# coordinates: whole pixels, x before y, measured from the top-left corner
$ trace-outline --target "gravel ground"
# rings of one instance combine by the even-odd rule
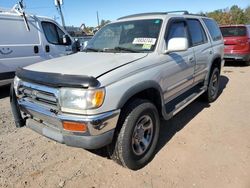
[[[138,171],[133,171],[123,168],[107,158],[104,152],[99,151],[91,152],[83,149],[70,147],[60,144],[41,136],[27,128],[15,129],[10,109],[8,92],[10,88],[6,87],[0,88],[0,187],[88,187],[92,188],[103,187],[204,187],[230,187],[234,188],[238,187],[249,188],[250,184],[250,117],[249,113],[250,107],[250,67],[240,66],[226,66],[223,71],[223,75],[221,79],[221,93],[217,101],[209,105],[198,100],[191,104],[171,120],[161,122],[161,133],[156,156],[146,167]]]

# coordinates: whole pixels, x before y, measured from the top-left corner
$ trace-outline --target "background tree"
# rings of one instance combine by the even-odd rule
[[[244,10],[240,8],[236,5],[235,5],[231,7],[230,10],[230,16],[231,16],[230,18],[231,24],[245,24],[246,22],[246,17],[244,13]]]
[[[250,6],[249,6],[245,9],[246,23],[249,24],[250,24]]]
[[[245,24],[250,22],[250,6],[244,10],[245,9],[242,9],[236,5],[234,5],[229,9],[222,9],[216,10],[212,12],[208,12],[206,15],[216,20],[220,25],[237,24]]]

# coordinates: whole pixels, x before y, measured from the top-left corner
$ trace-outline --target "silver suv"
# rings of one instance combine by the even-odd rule
[[[162,13],[150,13],[127,16],[119,19],[103,27],[88,44],[84,51],[71,55],[36,64],[17,70],[11,95],[11,105],[17,127],[26,126],[47,137],[70,146],[95,149],[107,146],[111,158],[125,167],[136,170],[145,166],[153,157],[159,135],[160,123],[160,118],[168,120],[198,97],[202,95],[209,102],[215,101],[218,95],[220,73],[223,66],[223,53],[224,47],[221,33],[215,21],[204,16],[192,15],[184,11],[184,14]]]

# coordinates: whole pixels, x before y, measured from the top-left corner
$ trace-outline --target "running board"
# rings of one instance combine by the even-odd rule
[[[199,93],[195,93],[190,96],[180,103],[176,105],[176,108],[173,112],[173,116],[175,115],[191,103],[200,96],[206,91],[207,87],[204,87],[204,89],[203,87]]]
[[[192,93],[188,92],[185,97],[185,93],[180,99],[182,100],[178,100],[178,99],[169,103],[173,103],[169,105],[168,104],[164,107],[166,107],[167,116],[170,117],[166,119],[169,119],[175,115],[191,103],[200,96],[207,90],[207,86],[203,86],[203,87],[195,89],[196,88],[194,88]],[[172,107],[169,106],[171,105]],[[168,111],[171,110],[170,112]]]

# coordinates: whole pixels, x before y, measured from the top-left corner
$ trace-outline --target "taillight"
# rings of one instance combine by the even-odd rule
[[[237,43],[242,46],[248,45],[248,40],[246,39],[237,39]]]

